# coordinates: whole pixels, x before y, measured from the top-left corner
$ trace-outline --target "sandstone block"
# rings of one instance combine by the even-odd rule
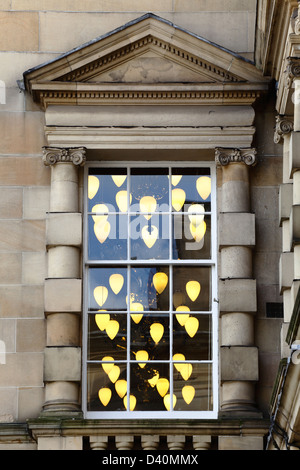
[[[45,311],[50,313],[53,312],[81,312],[81,301],[82,295],[81,291],[82,287],[82,283],[80,279],[47,279],[45,282]]]
[[[37,12],[30,12],[0,11],[0,49],[4,51],[29,51],[38,50],[39,38],[39,18]]]
[[[56,246],[60,245],[69,246],[80,246],[82,242],[82,217],[80,213],[49,213],[47,216],[46,230],[47,236],[47,246]]]
[[[289,218],[293,201],[293,186],[291,183],[287,183],[280,186],[279,197],[279,215],[280,225],[285,220]]]
[[[283,290],[291,288],[292,283],[294,278],[294,253],[292,252],[286,252],[281,254],[280,258],[279,267],[279,284],[281,295],[283,291]]]
[[[45,348],[44,380],[47,382],[64,381],[80,381],[81,377],[81,348],[65,347],[60,348],[58,347]]]
[[[221,213],[219,217],[219,243],[220,247],[225,246],[255,246],[255,215],[248,213]]]
[[[256,280],[250,279],[229,279],[225,280],[219,280],[219,303],[221,312],[244,312],[255,313],[257,309],[256,286]]]
[[[259,377],[258,368],[258,349],[255,347],[223,346],[221,349],[221,381],[257,381]]]
[[[0,219],[7,219],[5,218],[11,219],[22,218],[23,197],[23,193],[21,188],[12,188],[2,187],[0,190]]]
[[[219,436],[219,450],[242,450],[246,451],[253,450],[264,450],[264,442],[263,437],[257,436]]]

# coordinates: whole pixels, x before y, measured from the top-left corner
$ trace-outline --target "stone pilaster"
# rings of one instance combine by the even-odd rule
[[[257,309],[256,294],[256,284],[252,274],[252,251],[255,245],[255,216],[250,211],[249,167],[256,165],[256,151],[252,149],[216,149],[216,161],[221,166],[222,176],[222,205],[219,217],[219,241],[220,263],[219,298],[221,321],[221,381],[222,385],[221,402],[221,410],[223,414],[245,415],[257,413],[255,402],[255,384],[258,379],[258,351],[254,344],[254,317]]]
[[[82,285],[81,278],[82,219],[79,210],[79,169],[85,162],[85,148],[69,149],[52,148],[48,147],[43,149],[44,164],[51,167],[50,211],[47,215],[46,228],[48,267],[47,277],[45,281],[45,314],[47,321],[47,343],[45,353],[44,379],[45,383],[45,402],[43,408],[43,412],[48,414],[63,415],[80,411],[81,352],[80,339]]]

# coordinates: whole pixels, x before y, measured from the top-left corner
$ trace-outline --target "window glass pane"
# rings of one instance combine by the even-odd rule
[[[132,169],[131,173],[130,190],[132,198],[131,205],[131,212],[141,212],[148,213],[168,211],[169,209],[169,181],[168,177],[169,171],[168,169],[152,169],[154,170],[146,169]]]
[[[192,213],[189,215],[184,215],[182,214],[174,215],[172,220],[173,226],[173,259],[211,259],[211,216],[198,213]]]
[[[181,310],[188,311],[211,311],[211,269],[208,267],[193,267],[195,266],[182,267],[175,266],[173,269],[173,281],[174,285],[173,304],[173,308],[177,311]]]
[[[126,371],[127,370],[126,363],[102,362],[104,363],[88,364],[87,375],[88,379],[87,386],[87,407],[88,411],[125,411],[124,398],[126,391],[127,378]]]
[[[200,315],[195,314],[193,315],[180,312],[175,314],[173,320],[173,355],[176,355],[177,359],[184,360],[211,360],[211,342],[212,338],[211,325],[211,315],[202,314]]]
[[[127,310],[126,296],[127,294],[127,269],[123,267],[107,267],[96,268],[89,268],[89,279],[88,306],[89,310],[103,310],[107,311],[122,310]]]
[[[152,215],[148,221],[142,214],[137,216],[132,216],[130,220],[131,256],[131,260],[154,259],[169,259],[169,217],[166,215]]]
[[[158,267],[151,266],[149,267],[132,267],[130,271],[130,310],[133,311],[140,308],[143,311],[169,311],[169,268],[164,266]]]
[[[127,171],[123,169],[119,169],[115,171],[102,169],[90,169],[88,179],[88,212],[92,212],[94,207],[97,205],[106,205],[110,212],[118,212],[121,211],[116,201],[123,200],[124,191],[127,191]]]
[[[200,204],[204,206],[205,212],[211,212],[211,178],[209,169],[204,168],[202,169],[178,169],[172,169],[172,175],[171,179],[172,185],[172,208],[174,212],[187,211],[192,204]]]
[[[88,256],[90,260],[127,260],[127,251],[128,221],[126,215],[114,214],[107,215],[107,214],[99,212],[88,216]]]
[[[144,314],[140,319],[135,315],[131,315],[131,359],[141,362],[155,360],[169,360],[170,353],[169,352],[169,316],[165,315],[163,316]]]
[[[88,360],[100,360],[104,357],[111,357],[115,360],[127,360],[127,314],[114,314],[106,312],[97,312],[99,313],[89,315],[88,330]]]
[[[166,407],[164,403],[164,398],[169,392],[170,385],[169,368],[169,364],[164,364],[155,363],[151,364],[146,364],[143,368],[137,364],[131,364],[130,369],[130,374],[131,392],[136,398],[136,404],[135,411],[166,411]]]
[[[176,403],[174,409],[179,411],[211,411],[213,406],[212,399],[212,371],[211,364],[187,363],[183,364],[175,362],[173,370],[174,392],[176,399]]]

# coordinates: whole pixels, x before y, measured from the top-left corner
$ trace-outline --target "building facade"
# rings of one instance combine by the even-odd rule
[[[298,2],[292,0],[157,2],[155,8],[149,1],[135,2],[3,0],[0,4],[0,58],[1,62],[0,91],[0,232],[0,450],[298,450],[300,445],[299,358],[299,197],[298,139],[299,127],[300,34]]]

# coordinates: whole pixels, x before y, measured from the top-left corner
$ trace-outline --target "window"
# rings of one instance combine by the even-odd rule
[[[218,391],[217,382],[217,317],[215,176],[215,167],[209,164],[198,166],[194,163],[181,166],[162,164],[151,165],[133,164],[116,166],[90,163],[86,165],[85,236],[84,359],[84,402],[86,418],[212,418],[216,416]]]

